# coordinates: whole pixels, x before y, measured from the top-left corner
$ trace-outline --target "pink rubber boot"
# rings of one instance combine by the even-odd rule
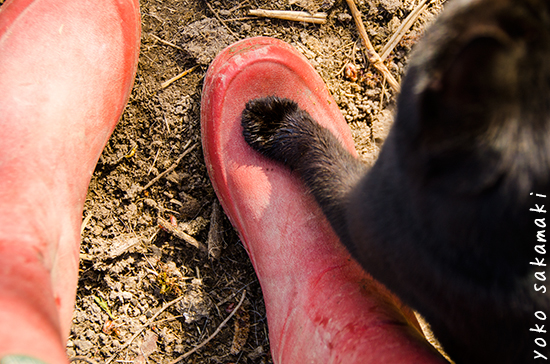
[[[11,355],[18,354],[34,357],[53,364],[66,362],[65,343],[71,324],[78,275],[79,235],[84,200],[90,179],[101,152],[125,106],[133,83],[139,50],[140,32],[139,4],[137,0],[8,0],[0,9],[0,363],[13,362]]]
[[[259,155],[244,142],[240,124],[241,114],[246,102],[254,98],[274,95],[294,100],[320,123],[335,133],[350,152],[355,153],[351,132],[323,82],[305,58],[285,43],[271,38],[254,38],[236,43],[223,51],[210,66],[204,83],[201,116],[203,149],[211,180],[225,211],[238,231],[255,268],[264,293],[272,354],[275,363],[344,363],[348,364],[439,363],[446,362],[425,340],[412,313],[384,288],[363,271],[340,243],[311,196],[307,195],[301,182],[285,168]]]

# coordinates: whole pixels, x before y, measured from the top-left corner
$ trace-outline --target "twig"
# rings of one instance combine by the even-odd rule
[[[159,147],[153,161],[151,166],[147,173],[148,176],[151,172],[156,162],[161,148]]]
[[[230,13],[231,13],[247,5],[249,1],[247,0],[240,2],[240,3],[227,11]]]
[[[154,315],[143,325],[136,332],[133,336],[112,355],[107,359],[105,363],[108,364],[123,350],[130,346],[133,341],[140,335],[142,331],[146,328],[163,312],[168,308],[181,300],[186,296],[183,295],[167,303]]]
[[[429,0],[422,0],[417,6],[402,23],[397,30],[386,44],[382,49],[380,59],[385,60],[408,31],[422,13],[427,9],[428,5],[425,3]]]
[[[93,215],[92,213],[89,213],[83,220],[81,224],[81,228],[80,233],[82,235],[89,222]]]
[[[172,84],[174,82],[178,80],[195,70],[198,66],[198,65],[192,67],[191,68],[186,70],[161,84],[161,88],[165,88]]]
[[[86,362],[90,364],[97,364],[97,361],[94,360],[86,357],[84,356],[75,356],[71,358],[70,357],[69,362],[72,363],[78,361],[82,361]]]
[[[250,17],[245,17],[235,18],[225,19],[226,23],[227,22],[244,21],[257,19],[257,17],[248,16]]]
[[[380,57],[376,52],[369,39],[362,21],[361,14],[357,8],[355,4],[354,0],[346,0],[356,24],[364,45],[366,49],[366,54],[369,61],[382,75],[386,77],[387,81],[395,92],[398,92],[400,88],[399,83],[395,79],[391,73],[387,68],[382,61]]]
[[[163,26],[166,22],[158,16],[155,14],[148,13],[144,13],[143,15],[152,17],[153,18],[162,23]]]
[[[215,337],[233,316],[239,309],[244,301],[246,294],[246,290],[244,290],[240,300],[238,304],[228,316],[209,337],[197,346],[191,350],[185,353],[169,363],[170,364],[175,364],[184,359],[188,357],[192,354],[200,349],[204,346]]]
[[[168,134],[171,132],[169,124],[165,114],[163,115],[163,119],[165,123]]]
[[[148,34],[152,37],[159,42],[164,44],[175,48],[179,50],[184,50],[181,47],[168,41],[166,41],[157,36],[153,34]]]
[[[206,2],[205,2],[207,6],[214,15],[234,37],[238,39],[239,38],[238,35],[233,32],[225,22],[224,20],[219,17],[217,13],[214,9],[209,3],[207,0]]]
[[[326,24],[327,13],[315,13],[313,14],[308,12],[294,11],[264,10],[266,9],[249,9],[249,15],[287,20],[303,22],[307,22],[319,24]]]
[[[346,67],[350,62],[346,62],[342,68],[334,75],[337,76],[344,72],[344,71]]]
[[[184,147],[185,151],[180,156],[168,169],[158,175],[149,182],[146,186],[142,188],[140,192],[146,190],[163,177],[174,170],[179,164],[184,157],[194,149],[197,145],[198,144],[194,144],[191,148],[186,149],[192,141],[188,141],[188,142]]]
[[[158,216],[157,222],[160,227],[164,230],[180,239],[197,248],[204,251],[208,251],[205,245],[195,239],[191,236],[174,226],[168,221]]]
[[[173,321],[186,316],[182,315],[179,315],[177,316],[176,316],[165,319],[160,320],[153,323],[156,326],[162,323]],[[195,279],[191,277],[190,277],[187,279]]]
[[[222,215],[220,211],[220,207],[218,202],[214,201],[212,205],[212,210],[210,218],[210,227],[207,240],[208,254],[212,259],[217,259],[221,256],[222,234]]]

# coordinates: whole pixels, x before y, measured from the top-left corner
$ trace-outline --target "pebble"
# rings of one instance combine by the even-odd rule
[[[84,352],[88,351],[94,347],[93,343],[91,341],[87,340],[82,340],[77,339],[73,341],[75,342],[74,343],[80,350],[80,351]]]

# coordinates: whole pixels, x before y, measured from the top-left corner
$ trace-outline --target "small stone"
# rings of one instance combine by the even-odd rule
[[[352,16],[350,14],[346,13],[339,13],[337,16],[337,17],[339,21],[344,23],[346,22],[350,22],[352,20]]]
[[[217,19],[207,18],[187,25],[182,32],[182,40],[181,47],[200,65],[206,65],[210,64],[217,54],[227,46],[237,41],[234,36],[228,32],[226,28]]]
[[[247,23],[243,23],[241,26],[241,32],[247,33],[251,31],[252,30],[252,26],[251,25]]]
[[[401,0],[380,0],[380,5],[390,13],[394,13],[399,9],[402,4]]]
[[[147,198],[142,201],[148,206],[153,208],[157,208],[158,206],[155,200]]]
[[[250,360],[255,361],[259,358],[265,354],[265,352],[263,346],[259,345],[255,350],[251,352],[247,355]]]
[[[81,340],[77,339],[73,341],[75,342],[74,343],[79,350],[83,352],[86,352],[90,350],[94,347],[93,343],[88,340]]]

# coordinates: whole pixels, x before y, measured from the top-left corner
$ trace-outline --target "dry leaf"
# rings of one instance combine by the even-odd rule
[[[250,313],[246,310],[242,309],[235,314],[234,335],[232,345],[230,350],[232,355],[238,354],[243,348],[247,341],[250,329]]]

